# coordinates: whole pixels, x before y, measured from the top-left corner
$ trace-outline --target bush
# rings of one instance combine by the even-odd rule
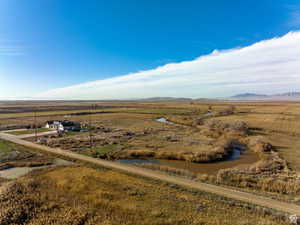
[[[229,107],[219,112],[219,115],[222,116],[230,115],[234,114],[236,110],[235,106],[229,106]]]
[[[224,134],[228,136],[232,135],[233,136],[245,136],[248,132],[248,126],[245,122],[237,120],[233,121],[223,121],[215,119],[211,119],[213,120],[208,120],[204,122],[204,126],[206,130],[205,129],[201,132],[205,135],[215,138],[219,137]]]

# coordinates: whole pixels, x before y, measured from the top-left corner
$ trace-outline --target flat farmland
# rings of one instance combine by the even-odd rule
[[[300,115],[287,114],[263,113],[244,113],[242,114],[234,115],[223,117],[219,117],[219,119],[224,120],[230,121],[233,120],[242,120],[246,121],[249,125],[251,127],[255,129],[256,128],[264,130],[266,132],[275,132],[288,134],[295,135],[300,135]]]
[[[80,123],[82,128],[81,132],[68,132],[60,134],[55,133],[45,134],[37,140],[40,144],[73,152],[92,157],[132,164],[137,167],[142,167],[173,175],[186,177],[203,182],[232,186],[254,192],[258,191],[263,195],[271,195],[276,198],[295,202],[299,205],[300,181],[299,173],[300,169],[300,135],[299,131],[300,123],[300,104],[291,102],[239,102],[217,101],[172,101],[166,102],[159,101],[155,102],[101,102],[66,104],[47,103],[30,105],[0,107],[0,123],[1,129],[11,129],[24,128],[10,133],[15,134],[32,132],[33,128],[26,130],[26,126],[37,124],[42,128],[48,120],[68,120]],[[35,137],[19,137],[29,141],[36,142]]]
[[[288,102],[238,102],[216,101],[161,101],[156,102],[77,102],[73,103],[53,102],[40,102],[12,104],[2,104],[0,108],[0,127],[34,124],[35,120],[33,110],[37,111],[36,123],[43,125],[48,120],[62,120],[67,119],[87,125],[90,119],[95,127],[103,127],[111,129],[122,129],[128,132],[140,132],[146,129],[152,130],[156,135],[150,135],[138,138],[133,138],[126,143],[134,149],[147,149],[147,147],[158,148],[163,148],[173,151],[176,149],[188,149],[193,150],[195,143],[200,142],[206,142],[210,139],[204,138],[192,129],[186,129],[183,127],[171,128],[165,124],[161,124],[155,121],[156,118],[177,116],[183,121],[194,120],[204,115],[209,110],[213,112],[219,112],[229,107],[235,107],[236,114],[222,116],[217,116],[211,119],[216,119],[224,121],[234,121],[236,120],[245,121],[251,129],[251,132],[256,135],[265,135],[275,145],[292,168],[300,171],[300,152],[299,148],[300,126],[300,103]],[[178,139],[183,140],[185,136],[186,141],[176,143],[176,141],[172,142],[172,139]],[[170,138],[169,144],[166,144],[165,138]]]
[[[300,172],[300,103],[294,103],[282,102],[280,103],[263,103],[246,106],[242,104],[236,104],[238,109],[241,112],[234,115],[219,117],[218,119],[226,121],[239,120],[245,121],[249,126],[254,134],[260,134],[266,136],[288,162],[290,166]]]

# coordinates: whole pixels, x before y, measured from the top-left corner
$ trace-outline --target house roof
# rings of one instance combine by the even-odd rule
[[[66,120],[50,120],[52,121],[47,121],[48,124],[60,123],[61,125],[66,126],[74,126],[79,124],[80,123],[76,123],[72,121]]]

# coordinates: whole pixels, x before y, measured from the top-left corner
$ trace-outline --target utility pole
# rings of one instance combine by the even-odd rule
[[[91,118],[93,106],[93,104],[89,115],[89,134],[90,148],[91,152],[93,147],[92,132],[92,120],[91,122],[92,118]]]
[[[37,121],[36,118],[37,120],[36,116],[36,112],[37,113],[35,108],[34,115],[34,122],[35,136],[35,140],[37,143]]]

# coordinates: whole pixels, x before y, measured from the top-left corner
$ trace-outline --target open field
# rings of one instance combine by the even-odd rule
[[[249,190],[256,190],[287,195],[292,195],[293,201],[299,202],[299,189],[300,153],[299,148],[300,104],[295,102],[231,102],[185,101],[171,102],[93,102],[94,106],[89,109],[87,103],[82,104],[76,103],[76,107],[60,103],[58,109],[52,102],[50,107],[44,102],[37,115],[37,120],[41,125],[47,120],[66,119],[81,123],[83,127],[88,128],[91,122],[91,133],[87,132],[80,133],[72,132],[62,136],[54,135],[48,135],[46,145],[72,151],[97,158],[112,160],[146,160],[157,160],[155,163],[172,168],[184,169],[196,174],[196,176],[208,175],[206,182],[219,183],[236,186]],[[16,106],[13,114],[3,112],[0,122],[3,126],[32,124],[33,120],[32,113],[29,112],[30,105]],[[234,159],[230,159],[237,150],[242,155]],[[163,117],[172,123],[167,123],[156,121]],[[51,107],[55,110],[47,111]],[[33,141],[33,137],[27,139]]]
[[[273,199],[255,195],[244,192],[233,190],[235,189],[221,187],[216,185],[206,184],[197,180],[192,180],[180,177],[181,175],[176,177],[170,176],[163,173],[158,173],[150,170],[140,169],[136,167],[120,163],[112,162],[105,160],[101,160],[64,150],[60,149],[56,149],[41,145],[22,140],[16,136],[4,133],[0,133],[0,138],[28,147],[39,150],[44,153],[66,158],[72,160],[97,166],[119,170],[127,173],[144,177],[162,181],[181,186],[207,192],[226,197],[270,208],[291,214],[299,215],[300,211],[300,206],[295,204],[287,203],[283,201],[277,201]],[[284,182],[281,182],[281,188],[286,188],[283,190],[290,190],[299,191],[299,185],[295,186],[296,180],[291,182],[288,186],[284,185]],[[272,181],[268,183],[268,187],[273,187]],[[296,189],[288,189],[292,187],[297,187]],[[236,178],[231,176],[230,178]],[[269,170],[269,167],[266,168]],[[291,180],[287,181],[290,182]]]
[[[215,112],[219,112],[230,106],[235,106],[237,114],[220,117],[217,119],[233,121],[235,119],[245,121],[254,130],[256,134],[262,134],[275,141],[274,145],[278,146],[278,150],[282,144],[281,152],[293,169],[299,169],[299,161],[300,154],[297,150],[297,146],[299,133],[298,128],[300,124],[300,104],[292,102],[202,102],[195,101],[191,102],[186,101],[177,102],[104,102],[82,103],[78,102],[70,103],[39,103],[37,102],[27,105],[24,102],[17,104],[2,105],[0,125],[24,125],[33,124],[33,113],[29,111],[33,106],[40,109],[37,120],[42,124],[47,120],[58,119],[68,119],[85,124],[87,124],[90,116],[94,127],[101,127],[104,129],[122,129],[127,132],[148,132],[151,133],[137,138],[134,137],[124,143],[125,147],[131,149],[139,149],[144,150],[163,149],[169,152],[180,149],[193,151],[195,148],[199,149],[203,147],[207,150],[207,146],[203,143],[211,141],[211,139],[202,136],[194,130],[181,127],[173,127],[156,123],[153,119],[163,116],[180,118],[182,122],[192,121],[206,113],[209,107]],[[100,147],[118,142],[112,138],[111,143],[100,143]],[[14,109],[14,113],[4,113],[9,109]],[[101,136],[97,130],[95,133],[97,146],[97,135]],[[99,113],[101,114],[86,115],[83,113],[91,113]],[[97,105],[93,111],[90,104]],[[117,131],[113,131],[116,135],[120,135]],[[66,118],[65,115],[75,115]],[[5,106],[9,106],[5,111]],[[63,147],[68,148],[68,144]]]
[[[0,218],[1,224],[73,224],[119,224],[159,225],[164,224],[177,225],[181,224],[234,225],[256,224],[261,225],[277,225],[290,224],[284,220],[270,216],[268,211],[257,211],[233,201],[227,201],[199,192],[190,192],[173,186],[130,176],[109,170],[99,170],[83,167],[64,167],[66,168],[49,169],[42,171],[35,171],[31,174],[7,185],[0,186],[3,193],[0,197],[0,206],[2,210]]]
[[[108,161],[100,161],[107,165],[117,165],[127,171],[147,177],[155,177],[168,182],[211,192],[216,194],[252,202],[257,200],[259,205],[270,207],[275,206],[297,214],[300,201],[300,158],[299,146],[300,104],[284,102],[211,102],[186,101],[175,102],[93,102],[97,107],[85,103],[67,104],[42,103],[41,108],[34,102],[34,106],[39,108],[36,119],[40,127],[37,132],[44,132],[43,124],[48,120],[70,120],[81,123],[82,127],[91,132],[71,132],[63,134],[45,133],[42,144],[58,149],[64,157],[68,154],[79,153],[78,157],[87,157],[88,161],[97,158],[109,160],[126,160],[133,165],[114,164]],[[0,206],[7,208],[0,219],[8,224],[13,224],[21,221],[25,224],[49,224],[53,223],[86,224],[272,224],[288,224],[267,211],[248,206],[229,200],[224,200],[208,195],[175,188],[156,182],[133,177],[109,170],[99,170],[83,167],[65,167],[61,168],[49,168],[42,171],[34,171],[29,175],[7,184],[7,179],[0,178],[1,191],[9,190],[8,198],[1,197]],[[53,163],[53,157],[44,156],[2,140],[0,144],[1,159],[10,159],[1,164],[3,168],[36,166],[42,162],[41,166]],[[5,105],[0,107],[0,126],[2,130],[22,128],[34,124],[33,112],[29,110],[31,105],[10,105],[5,111]],[[30,136],[34,130],[25,130],[2,133],[22,142],[21,138],[34,142],[34,138]],[[276,203],[271,203],[259,196],[268,196],[280,200]],[[253,193],[248,198],[248,193],[236,194],[236,189]],[[23,153],[15,159],[6,155],[16,155],[15,151]],[[14,209],[10,199],[19,199]],[[231,210],[237,212],[239,216],[233,218]],[[137,166],[134,165],[136,159],[143,163]],[[38,195],[30,195],[32,191]],[[142,166],[151,170],[147,171]]]

